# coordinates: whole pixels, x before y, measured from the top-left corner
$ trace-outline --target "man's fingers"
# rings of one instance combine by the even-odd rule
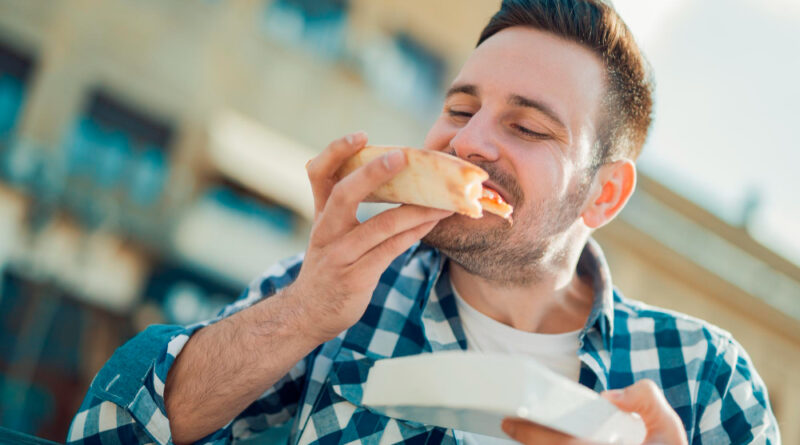
[[[346,160],[364,147],[367,141],[367,136],[365,132],[359,131],[333,141],[316,157],[309,161],[306,167],[309,177],[318,178],[331,177]]]
[[[315,201],[315,209],[317,213],[321,212],[336,181],[334,175],[345,161],[365,146],[367,141],[367,135],[363,131],[351,134],[334,141],[316,157],[310,160],[306,165],[307,174],[311,183]]]
[[[656,439],[678,444],[686,443],[686,436],[682,421],[678,415],[669,404],[661,390],[652,380],[643,379],[626,388],[618,390],[605,391],[601,395],[623,411],[636,413],[640,415],[648,432],[647,436],[648,440]]]
[[[660,389],[652,380],[647,379],[643,379],[636,382],[632,385],[623,389],[603,392],[603,397],[610,401],[623,411],[638,413],[647,424],[647,419],[655,419],[664,414],[665,409],[674,413]]]
[[[405,205],[385,211],[369,219],[350,232],[345,238],[344,244],[348,246],[349,253],[352,262],[356,261],[363,255],[380,244],[396,235],[426,223],[438,221],[450,215],[454,212],[411,205]]]
[[[501,426],[504,432],[515,441],[525,444],[556,444],[569,445],[590,444],[590,443],[540,425],[521,419],[516,419],[508,418],[503,421]]]
[[[411,229],[400,233],[392,237],[375,247],[364,255],[356,262],[354,263],[354,267],[363,268],[366,273],[375,274],[380,274],[387,268],[394,259],[407,250],[435,227],[439,220],[436,220],[427,222]]]
[[[376,159],[357,169],[340,181],[333,187],[322,214],[319,224],[328,233],[336,235],[342,235],[358,223],[356,217],[358,204],[377,188],[390,180],[408,164],[404,153],[398,150],[390,152]]]
[[[398,150],[394,150],[373,160],[354,171],[335,185],[330,197],[329,202],[339,207],[351,207],[354,215],[358,203],[362,202],[366,197],[381,185],[387,182],[405,167],[408,162],[404,152]]]

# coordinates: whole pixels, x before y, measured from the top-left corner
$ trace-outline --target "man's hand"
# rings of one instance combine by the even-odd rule
[[[659,388],[653,381],[645,379],[637,382],[633,385],[621,390],[614,390],[603,392],[602,396],[624,411],[638,413],[644,422],[647,430],[647,434],[644,443],[648,445],[670,445],[674,444],[681,445],[687,444],[686,432],[678,415],[670,406]],[[577,445],[589,444],[593,442],[578,439],[536,424],[524,420],[507,418],[503,421],[502,428],[512,439],[525,444],[564,444]]]
[[[274,295],[227,318],[201,329],[192,335],[176,359],[167,376],[164,395],[173,440],[176,444],[193,442],[221,428],[272,386],[313,349],[353,325],[363,314],[380,276],[393,259],[426,234],[438,221],[451,213],[411,206],[403,206],[387,211],[361,224],[355,217],[358,203],[405,167],[407,161],[401,152],[373,161],[338,182],[335,174],[343,162],[366,144],[365,134],[356,134],[333,142],[307,166],[315,200],[315,218],[306,255],[296,281]]]
[[[381,274],[397,256],[423,237],[443,218],[450,216],[452,212],[407,205],[386,211],[362,223],[355,218],[358,204],[377,188],[391,179],[407,165],[407,160],[401,151],[391,152],[367,164],[337,182],[335,175],[344,162],[366,145],[367,137],[362,133],[357,133],[335,141],[306,166],[315,200],[315,216],[308,247],[298,278],[287,290],[299,305],[305,316],[309,318],[310,334],[316,336],[319,342],[327,341],[357,322],[364,313]]]

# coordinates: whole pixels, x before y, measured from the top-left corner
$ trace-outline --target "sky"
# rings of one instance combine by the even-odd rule
[[[642,171],[734,224],[740,223],[748,200],[758,199],[748,230],[758,240],[799,265],[800,259],[800,151],[800,31],[800,0],[613,0],[614,5],[635,35],[653,68],[657,84],[654,126],[639,163]]]

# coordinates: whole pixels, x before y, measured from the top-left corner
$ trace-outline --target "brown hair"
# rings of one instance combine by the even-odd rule
[[[482,32],[476,46],[503,29],[515,26],[530,27],[549,32],[587,47],[600,57],[606,67],[606,90],[603,101],[603,112],[599,125],[592,165],[593,172],[602,164],[622,158],[636,159],[641,151],[646,139],[651,122],[653,82],[648,63],[640,51],[630,31],[613,8],[601,0],[503,0],[500,10],[493,16]]]

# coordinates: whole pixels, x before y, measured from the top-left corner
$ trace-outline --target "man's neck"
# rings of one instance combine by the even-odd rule
[[[586,283],[576,275],[577,256],[568,268],[561,267],[541,274],[541,280],[522,286],[499,287],[497,283],[472,274],[453,261],[450,261],[450,278],[460,296],[473,308],[499,322],[523,331],[550,334],[562,333],[581,329],[585,324],[591,310],[594,297],[591,283]]]

